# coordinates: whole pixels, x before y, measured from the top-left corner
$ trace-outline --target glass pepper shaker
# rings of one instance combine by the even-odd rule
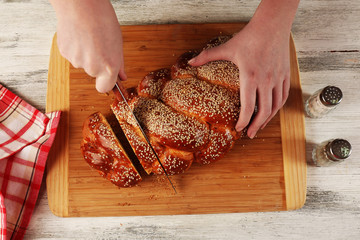
[[[315,165],[320,167],[321,166],[330,166],[339,163],[343,161],[351,155],[351,152],[352,148],[350,143],[346,140],[342,139],[332,139],[327,141],[323,142],[314,148],[312,154],[312,159]]]
[[[331,110],[335,109],[337,105],[341,102],[343,95],[341,89],[337,87],[333,86],[328,86],[324,88],[317,91],[311,96],[309,98],[306,102],[305,105],[305,110],[308,116],[312,118],[319,118],[330,112]]]

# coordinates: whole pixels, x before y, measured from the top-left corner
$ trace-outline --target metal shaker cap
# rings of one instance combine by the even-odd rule
[[[322,91],[320,95],[320,99],[323,104],[327,106],[333,106],[338,104],[341,102],[343,95],[341,89],[337,87],[333,86],[326,86]]]
[[[351,155],[352,148],[350,143],[346,140],[342,139],[335,139],[328,144],[326,149],[328,157],[335,161],[341,161],[347,158]]]

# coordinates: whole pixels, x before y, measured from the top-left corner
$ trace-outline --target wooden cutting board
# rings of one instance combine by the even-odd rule
[[[83,159],[80,150],[82,124],[86,117],[96,111],[100,111],[111,117],[110,104],[115,97],[111,95],[98,94],[94,87],[94,79],[90,77],[81,69],[76,69],[63,58],[58,51],[55,36],[52,44],[48,77],[47,103],[46,112],[57,110],[63,111],[57,135],[48,160],[46,181],[49,205],[55,215],[64,217],[87,216],[112,216],[221,213],[259,211],[277,211],[298,209],[303,206],[306,196],[306,169],[303,104],[298,65],[293,39],[290,40],[291,82],[290,96],[286,104],[264,130],[260,131],[254,140],[246,138],[238,140],[234,148],[221,160],[210,165],[202,165],[194,164],[186,173],[170,177],[177,188],[178,194],[174,193],[164,177],[143,176],[143,181],[136,187],[119,189],[104,179],[95,171],[91,169]],[[135,86],[148,72],[164,67],[170,67],[182,53],[188,50],[200,48],[210,39],[221,34],[232,34],[244,27],[245,23],[218,24],[123,26],[125,66],[129,80],[125,83],[126,87]]]

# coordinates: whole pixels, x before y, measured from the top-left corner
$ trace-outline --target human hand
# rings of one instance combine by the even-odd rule
[[[226,60],[231,61],[238,66],[240,75],[240,95],[241,107],[239,119],[236,125],[236,130],[240,131],[248,125],[254,111],[256,100],[258,105],[258,112],[247,130],[249,138],[253,138],[258,130],[266,125],[282,106],[285,102],[288,96],[290,82],[289,65],[289,36],[276,39],[267,32],[266,36],[250,26],[247,26],[230,40],[224,44],[208,50],[204,50],[199,56],[190,61],[191,65],[196,66],[202,65],[210,61],[221,60]]]
[[[260,16],[255,14],[252,20],[237,34],[227,42],[220,46],[202,51],[198,56],[188,62],[194,66],[200,66],[210,61],[221,60],[226,60],[231,61],[238,66],[240,79],[240,100],[241,104],[240,115],[236,125],[236,130],[240,132],[243,129],[248,125],[253,114],[256,102],[258,107],[258,112],[248,127],[247,133],[250,138],[254,137],[259,129],[263,129],[285,103],[289,93],[290,83],[289,44],[290,30],[289,24],[282,23],[280,26],[272,21],[268,22],[264,15]]]
[[[102,93],[110,91],[114,87],[118,74],[123,81],[127,79],[124,69],[122,33],[114,9],[109,1],[86,0],[84,1],[72,1],[52,0],[51,2],[55,8],[58,20],[57,33],[57,41],[60,52],[65,58],[69,60],[74,67],[79,68],[83,68],[88,75],[96,78],[96,89]]]

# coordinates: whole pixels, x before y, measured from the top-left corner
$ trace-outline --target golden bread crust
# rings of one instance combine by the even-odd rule
[[[105,118],[101,113],[97,112],[89,116],[84,123],[83,128],[83,139],[81,145],[81,151],[85,160],[90,166],[98,171],[100,175],[109,180],[115,185],[121,187],[130,187],[135,185],[142,179],[117,139],[109,124]]]
[[[240,106],[239,95],[235,92],[227,88],[209,83],[195,78],[187,78],[185,79],[173,79],[166,84],[161,95],[161,100],[168,105],[178,111],[186,114],[189,116],[193,116],[211,124],[221,124],[225,126],[235,126],[239,113]]]
[[[181,128],[182,123],[175,125],[166,119],[179,119],[184,117],[178,115],[167,107],[155,99],[148,99],[134,96],[130,101],[135,114],[140,122],[143,123],[144,130],[166,171],[170,175],[181,173],[190,167],[194,159],[193,152],[184,152],[178,149],[186,147],[195,151],[197,150],[196,146],[197,142],[190,139],[194,139],[185,128]],[[164,174],[161,167],[137,125],[132,121],[127,121],[128,116],[126,116],[125,103],[116,100],[110,105],[119,122],[128,140],[140,162],[147,173]],[[191,121],[187,122],[188,119],[183,119],[186,123],[188,127],[192,128]],[[175,138],[172,136],[177,136],[180,134],[184,138]],[[152,121],[147,119],[156,117]],[[207,134],[208,130],[203,132]],[[159,127],[159,122],[162,125]],[[165,116],[160,114],[165,114]],[[202,144],[207,144],[207,142]]]

